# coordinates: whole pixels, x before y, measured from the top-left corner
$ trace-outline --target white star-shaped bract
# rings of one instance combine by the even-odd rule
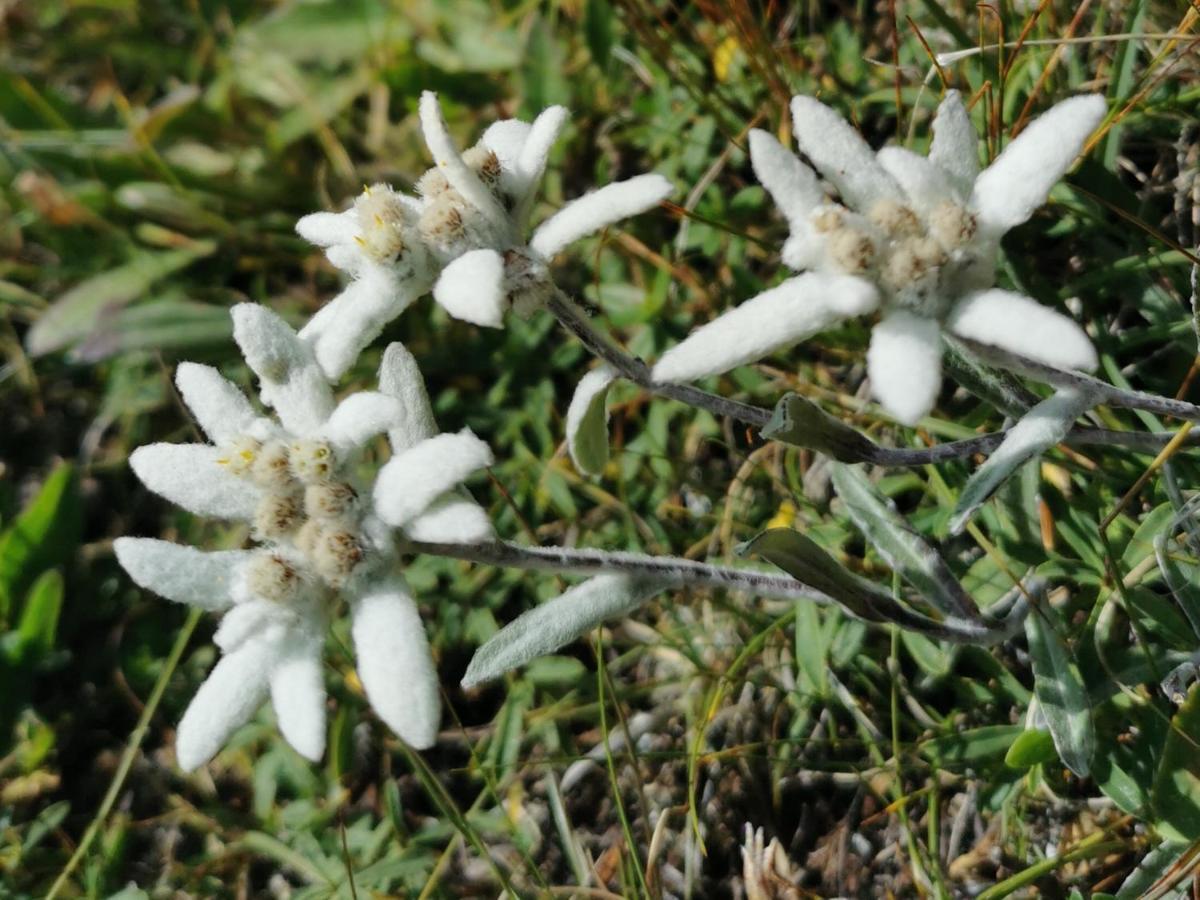
[[[551,148],[567,120],[567,110],[557,106],[546,109],[531,123],[505,119],[489,127],[476,147],[460,155],[448,132],[435,93],[425,91],[419,104],[422,128],[435,165],[417,185],[428,210],[443,207],[452,212],[451,223],[457,227],[426,235],[433,252],[445,265],[434,287],[434,298],[456,317],[497,328],[508,308],[527,315],[553,291],[547,268],[554,256],[572,242],[653,207],[672,193],[672,184],[660,174],[646,174],[610,184],[572,201],[537,227],[527,239],[530,216]],[[444,225],[435,214],[434,226]]]
[[[478,144],[461,154],[448,132],[435,93],[425,92],[420,99],[420,120],[434,166],[417,181],[417,196],[409,197],[380,184],[369,189],[343,214],[317,213],[301,218],[296,227],[301,236],[323,247],[333,264],[352,276],[346,289],[312,318],[300,335],[313,344],[318,362],[329,377],[338,378],[385,325],[417,297],[432,288],[435,300],[456,317],[483,326],[500,327],[506,310],[528,315],[553,289],[546,267],[567,244],[655,206],[673,191],[668,179],[652,173],[611,184],[573,200],[527,236],[532,209],[551,149],[566,122],[567,110],[558,106],[547,108],[531,123],[513,119],[492,123]]]
[[[346,372],[366,346],[378,337],[385,326],[431,288],[438,270],[437,262],[430,257],[420,236],[421,203],[381,183],[365,189],[349,209],[341,213],[318,212],[300,218],[295,230],[308,241],[324,248],[331,262],[351,277],[345,289],[316,313],[299,334],[313,346],[315,357],[327,377],[335,380]]]
[[[252,549],[208,552],[155,539],[121,538],[115,543],[117,558],[136,583],[167,598],[225,614],[214,638],[224,654],[189,706],[179,726],[175,748],[180,766],[190,771],[210,759],[269,695],[283,736],[302,754],[315,761],[324,751],[326,729],[322,653],[329,620],[343,599],[349,604],[359,679],[373,708],[387,725],[416,748],[428,747],[435,740],[440,714],[438,680],[416,604],[399,570],[393,530],[431,540],[474,542],[494,537],[485,515],[458,487],[463,479],[491,463],[490,449],[470,432],[437,435],[425,390],[410,354],[398,344],[387,349],[380,374],[381,392],[356,392],[337,404],[308,344],[265,307],[243,304],[233,309],[235,338],[260,381],[260,397],[278,419],[262,415],[240,391],[211,367],[183,362],[176,373],[178,390],[211,444],[155,444],[139,448],[130,458],[134,471],[148,488],[195,514],[249,523],[256,543]],[[394,453],[370,484],[355,479],[359,452],[369,440],[387,431]]]
[[[1030,298],[994,287],[997,250],[1003,233],[1027,220],[1070,166],[1105,113],[1105,100],[1099,95],[1078,96],[1059,103],[1029,125],[984,171],[978,172],[978,140],[959,94],[950,90],[939,107],[928,158],[894,146],[874,152],[839,114],[810,96],[793,97],[792,115],[799,148],[839,196],[840,202],[830,201],[816,173],[764,131],[750,131],[750,152],[754,172],[787,218],[790,234],[781,254],[784,263],[800,273],[706,324],[663,355],[652,371],[656,380],[678,382],[720,373],[793,345],[852,316],[882,312],[872,334],[867,363],[873,393],[887,411],[904,424],[914,424],[931,410],[941,386],[941,334],[944,330],[1061,368],[1091,370],[1099,362],[1090,340],[1076,323]]]

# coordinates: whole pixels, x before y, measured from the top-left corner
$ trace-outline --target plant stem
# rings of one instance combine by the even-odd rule
[[[561,325],[577,337],[592,354],[608,363],[623,377],[653,393],[679,401],[694,407],[704,409],[720,417],[729,417],[760,429],[770,421],[772,411],[715,395],[689,385],[653,381],[649,367],[641,360],[631,355],[594,329],[579,307],[557,289],[547,303],[547,307]]]
[[[410,542],[407,546],[414,552],[512,568],[593,574],[615,572],[659,578],[674,583],[742,590],[781,599],[801,599],[826,604],[832,602],[828,596],[789,576],[755,569],[716,565],[676,557],[654,556],[621,551],[524,546],[502,541],[469,544]]]
[[[1121,389],[1086,374],[1060,369],[988,344],[959,337],[957,339],[974,354],[994,365],[1056,387],[1074,388],[1090,392],[1101,402],[1110,406],[1135,409],[1191,421],[1200,421],[1200,406],[1139,391]]]
[[[556,292],[546,305],[563,327],[577,337],[592,354],[609,364],[624,378],[653,393],[762,429],[772,418],[771,410],[722,397],[686,384],[654,382],[647,365],[618,346],[596,330],[576,304],[560,292]],[[1124,391],[1089,377],[1052,368],[997,349],[959,338],[963,344],[994,363],[1053,385],[1078,387],[1095,392],[1101,402],[1200,420],[1200,407],[1139,392]],[[990,452],[1002,443],[1008,431],[999,431],[923,448],[894,448],[882,446],[862,436],[874,449],[865,449],[863,462],[890,467],[913,467],[938,463]],[[1122,431],[1076,426],[1064,441],[1071,446],[1118,446],[1146,452],[1158,452],[1175,435],[1135,431]],[[1189,443],[1200,443],[1200,434],[1190,436]]]
[[[705,586],[744,591],[759,596],[838,605],[856,618],[877,623],[886,621],[935,637],[958,643],[993,644],[1004,640],[1019,630],[1026,608],[1022,603],[1015,604],[1002,619],[948,617],[940,622],[893,601],[883,606],[884,596],[870,618],[848,609],[834,598],[790,576],[755,569],[716,565],[675,557],[662,557],[618,551],[548,547],[528,547],[502,541],[470,544],[418,542],[406,542],[405,551],[512,568],[593,574],[617,572],[661,579],[665,586]]]

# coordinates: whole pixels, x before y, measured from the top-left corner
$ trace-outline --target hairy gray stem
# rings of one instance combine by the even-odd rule
[[[626,352],[596,330],[576,304],[557,290],[547,304],[550,311],[565,328],[577,337],[592,354],[611,365],[621,376],[653,393],[762,429],[771,419],[773,411],[715,395],[689,385],[654,382],[649,367],[641,360]],[[923,448],[893,448],[882,446],[864,436],[874,449],[867,449],[862,461],[886,467],[913,467],[958,459],[992,451],[1002,443],[1007,432],[1001,431]],[[1156,453],[1175,436],[1169,433],[1129,432],[1076,426],[1066,439],[1069,446],[1118,446]],[[1110,398],[1114,395],[1142,398],[1192,410],[1200,419],[1200,408],[1146,394],[1123,391],[1087,377],[1042,367],[1081,382],[1069,381],[1069,385],[1101,385],[1109,390],[1099,394],[1104,402],[1147,409],[1132,403],[1116,403]],[[960,339],[981,356],[993,348]],[[1188,437],[1187,444],[1200,443],[1200,434]],[[1005,365],[1009,369],[1020,371],[1016,365]]]
[[[939,444],[924,448],[890,448],[877,445],[863,461],[886,467],[909,467],[954,460],[980,453],[989,453],[999,446],[1007,435],[1007,430],[983,434],[976,437]],[[1115,446],[1148,452],[1158,452],[1176,436],[1173,432],[1156,433],[1137,431],[1121,431],[1081,426],[1075,426],[1064,442],[1070,446]],[[1200,434],[1189,434],[1184,441],[1185,446],[1200,445]]]
[[[592,354],[610,364],[622,377],[652,392],[713,413],[718,416],[732,418],[758,428],[765,426],[771,418],[772,411],[715,395],[686,384],[655,382],[651,376],[650,368],[641,360],[628,353],[595,330],[579,307],[557,289],[547,303],[549,310],[564,327],[578,338]]]
[[[988,344],[959,337],[957,339],[974,354],[992,364],[1056,387],[1074,388],[1090,392],[1102,403],[1110,406],[1129,408],[1192,421],[1200,421],[1200,406],[1139,391],[1121,389],[1086,374],[1060,369]]]
[[[409,541],[404,544],[405,551],[512,568],[593,574],[615,572],[660,578],[685,586],[705,586],[736,590],[773,598],[805,600],[825,605],[841,605],[831,597],[788,575],[754,569],[717,565],[675,557],[662,557],[620,551],[524,546],[502,541],[468,544]],[[1005,640],[1017,631],[1026,611],[1023,601],[1018,603],[1000,620],[953,618],[937,621],[884,597],[889,603],[889,608],[874,610],[874,616],[864,620],[879,623],[890,623],[955,643],[992,644]],[[849,610],[845,611],[854,617],[865,618]]]

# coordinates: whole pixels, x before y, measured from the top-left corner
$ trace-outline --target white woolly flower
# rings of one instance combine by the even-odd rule
[[[505,119],[489,126],[479,143],[460,154],[448,132],[435,93],[425,91],[420,100],[420,122],[435,165],[418,179],[414,198],[381,184],[367,189],[347,212],[308,214],[297,223],[297,232],[324,249],[332,263],[352,276],[346,289],[317,313],[300,334],[313,345],[318,363],[331,380],[343,374],[367,345],[416,298],[432,288],[435,299],[455,317],[483,326],[500,327],[504,313],[511,308],[523,316],[538,307],[552,289],[546,266],[569,243],[655,206],[672,192],[671,182],[659,175],[643,175],[609,185],[576,199],[540,225],[527,240],[528,222],[551,148],[567,119],[567,111],[558,105],[544,110],[533,123]]]
[[[225,613],[214,639],[224,654],[193,700],[178,727],[176,750],[180,766],[189,770],[206,763],[269,695],[283,736],[304,756],[316,760],[323,754],[326,735],[322,653],[328,620],[342,598],[349,602],[359,679],[373,708],[393,731],[420,749],[434,742],[441,711],[436,673],[415,602],[398,570],[393,528],[412,536],[433,532],[441,540],[481,541],[492,533],[481,510],[457,490],[462,479],[491,463],[490,450],[470,432],[436,435],[421,379],[403,348],[388,348],[380,375],[382,392],[359,392],[337,404],[311,350],[279,317],[261,306],[242,304],[233,310],[235,338],[261,383],[260,398],[275,409],[277,419],[261,415],[241,392],[211,367],[183,362],[175,378],[181,395],[211,444],[149,444],[131,455],[131,466],[146,486],[192,513],[247,522],[257,546],[247,550],[208,552],[155,539],[121,538],[115,544],[117,558],[136,583],[166,598]],[[370,485],[356,480],[354,464],[361,449],[372,438],[388,431],[395,453]]]
[[[507,119],[490,125],[477,145],[460,154],[449,134],[435,94],[427,91],[420,98],[420,116],[424,135],[435,164],[416,185],[422,201],[421,230],[432,255],[445,265],[434,287],[434,298],[454,316],[482,325],[500,327],[504,313],[511,308],[523,316],[542,304],[553,288],[547,269],[554,256],[569,244],[625,218],[654,207],[672,192],[672,184],[661,175],[647,174],[605,186],[571,202],[536,228],[527,240],[528,221],[551,148],[567,119],[567,110],[557,106],[544,110],[533,123]]]
[[[295,230],[308,241],[324,248],[328,259],[352,278],[343,291],[315,314],[299,335],[313,346],[316,359],[327,377],[336,380],[352,365],[362,350],[378,336],[384,327],[416,299],[429,290],[437,274],[437,264],[430,257],[419,234],[420,203],[382,183],[366,188],[349,209],[341,213],[318,212],[300,218]]]
[[[906,424],[914,424],[931,410],[941,385],[941,334],[943,330],[1063,368],[1091,370],[1098,364],[1095,350],[1078,324],[1025,296],[993,288],[999,240],[1007,230],[1026,221],[1069,167],[1105,113],[1101,95],[1078,96],[1058,104],[1027,127],[986,170],[979,172],[977,138],[959,94],[950,90],[938,110],[928,158],[894,146],[875,153],[840,115],[810,96],[793,97],[792,112],[798,146],[841,199],[830,201],[816,173],[763,130],[750,132],[750,152],[754,171],[785,215],[791,232],[781,254],[786,265],[803,273],[755,297],[703,327],[663,355],[652,372],[657,381],[684,381],[728,370],[790,346],[849,317],[880,311],[867,359],[872,390],[887,411]]]

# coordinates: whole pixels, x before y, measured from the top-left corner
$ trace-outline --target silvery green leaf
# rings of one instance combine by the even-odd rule
[[[671,585],[671,580],[641,578],[620,574],[604,574],[592,578],[570,589],[557,598],[524,613],[505,627],[479,648],[469,665],[461,684],[468,687],[490,680],[537,657],[551,653],[594,628],[603,621],[625,615]]]
[[[112,315],[132,301],[145,295],[153,284],[215,251],[217,244],[212,241],[196,241],[185,248],[159,252],[138,252],[126,263],[81,282],[58,297],[41,315],[27,333],[25,340],[27,351],[33,356],[40,356],[66,348],[85,338],[95,330],[102,317]]]
[[[938,553],[901,518],[890,501],[879,492],[858,467],[836,464],[833,470],[833,483],[851,518],[871,544],[897,573],[943,614],[969,617],[975,616],[975,605]]]
[[[1200,847],[1177,842],[1167,841],[1150,850],[1122,883],[1116,893],[1117,900],[1173,900],[1190,896],[1190,879],[1200,858]]]
[[[567,440],[570,454],[577,468],[585,474],[597,475],[603,472],[609,458],[609,446],[607,424],[608,416],[606,407],[607,393],[616,373],[610,366],[605,365],[587,372],[578,384],[566,416]]]
[[[812,402],[794,393],[788,393],[777,403],[770,421],[761,431],[762,437],[815,450],[842,462],[862,462],[870,460],[875,448],[871,441],[852,428],[826,413]]]
[[[987,366],[971,354],[964,351],[960,343],[951,336],[943,333],[942,339],[945,349],[943,363],[949,375],[971,393],[987,401],[1009,416],[1020,417],[1038,400],[1015,375],[1005,370]]]
[[[782,569],[803,583],[827,595],[848,611],[867,621],[887,621],[882,611],[895,605],[890,595],[874,584],[848,571],[810,539],[798,532],[785,528],[774,528],[763,532],[737,548],[739,554],[755,553]]]
[[[1070,388],[1064,388],[1036,405],[1007,432],[1003,441],[982,466],[972,475],[960,496],[950,523],[952,533],[959,533],[974,513],[995,491],[1008,478],[1024,463],[1037,457],[1064,439],[1077,418],[1095,405],[1095,397],[1086,392]]]
[[[1062,762],[1081,778],[1089,774],[1095,739],[1088,695],[1076,662],[1061,635],[1059,617],[1052,607],[1043,604],[1024,620],[1035,684],[1033,689]]]
[[[1195,749],[1200,738],[1200,692],[1193,684],[1184,703],[1172,717],[1153,782],[1151,801],[1155,830],[1167,840],[1190,843],[1200,840],[1200,764]]]
[[[1196,511],[1200,504],[1200,498],[1194,497],[1182,504],[1176,504],[1177,511],[1169,526],[1154,538],[1154,548],[1159,568],[1164,580],[1177,604],[1186,616],[1194,631],[1200,636],[1200,567],[1191,556],[1172,551],[1171,546],[1175,535],[1181,527],[1185,529],[1188,549],[1194,551],[1192,530]]]

